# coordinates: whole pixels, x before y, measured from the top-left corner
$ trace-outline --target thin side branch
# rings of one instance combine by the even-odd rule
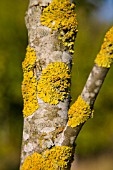
[[[72,146],[74,143],[83,125],[87,120],[87,119],[91,117],[92,115],[91,110],[92,112],[93,108],[97,95],[98,95],[102,85],[109,70],[113,62],[113,27],[111,27],[109,31],[106,33],[103,44],[102,43],[101,49],[96,58],[94,66],[90,74],[82,92],[80,96],[74,104],[69,110],[68,114],[69,120],[63,132],[61,140],[59,141],[59,145],[65,145]],[[69,114],[70,111],[70,116]],[[74,115],[74,119],[73,117]]]
[[[84,100],[87,104],[88,103],[92,111],[95,102],[96,100],[97,95],[98,95],[104,81],[107,74],[109,70],[109,68],[106,68],[100,67],[96,64],[95,64],[89,76],[87,81],[81,94],[81,96]],[[62,135],[62,138],[59,142],[59,146],[60,145],[72,146],[76,139],[81,129],[84,124],[85,123],[83,123],[79,125],[74,128],[73,128],[69,126],[68,127],[68,122],[67,125]]]

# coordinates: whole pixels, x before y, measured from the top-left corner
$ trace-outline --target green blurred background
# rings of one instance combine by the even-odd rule
[[[25,51],[27,44],[27,32],[24,20],[25,12],[27,9],[28,4],[28,0],[9,0],[0,1],[0,170],[19,170],[19,163],[21,147],[22,129],[23,124],[22,111],[22,106],[23,104],[21,92],[22,72],[21,64],[23,60],[25,55]],[[84,86],[88,76],[92,68],[94,60],[99,50],[104,37],[105,33],[110,27],[113,23],[113,15],[112,10],[110,10],[113,5],[112,0],[100,0],[98,3],[98,0],[76,0],[77,7],[76,9],[78,21],[78,30],[79,30],[75,44],[75,52],[73,60],[72,79],[72,104],[77,97],[81,92]],[[85,158],[95,157],[100,154],[113,152],[113,81],[112,77],[113,73],[112,67],[107,76],[103,86],[96,101],[95,106],[94,118],[89,120],[84,126],[79,135],[77,141],[76,153],[80,159]]]

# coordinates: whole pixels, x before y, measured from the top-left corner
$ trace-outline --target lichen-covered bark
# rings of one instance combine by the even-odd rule
[[[22,90],[24,101],[24,107],[23,111],[24,117],[23,136],[21,156],[21,166],[27,157],[36,153],[42,155],[46,150],[59,145],[59,140],[66,125],[68,117],[68,111],[70,99],[69,92],[70,80],[70,76],[72,56],[71,49],[74,43],[68,42],[71,43],[68,50],[68,44],[65,46],[62,41],[59,37],[61,30],[64,35],[63,30],[57,28],[52,31],[52,28],[45,26],[47,25],[42,24],[40,19],[44,9],[53,1],[51,0],[30,0],[29,6],[26,15],[25,19],[28,32],[28,38],[29,46],[27,47],[27,51],[25,59],[23,63],[24,79],[22,85]],[[69,169],[70,165],[62,165],[62,169],[67,166]],[[66,4],[68,2],[68,8],[71,4],[66,0]],[[32,56],[36,56],[36,60],[32,59]],[[37,96],[37,104],[36,101],[35,96]],[[45,83],[46,79],[48,83]],[[63,3],[61,3],[62,8]],[[35,105],[32,104],[35,102]],[[68,23],[64,23],[64,25]],[[68,36],[68,34],[64,33]],[[73,34],[73,32],[70,33]]]
[[[28,45],[25,59],[22,64],[23,72],[22,92],[23,96],[24,104],[23,112],[24,120],[23,135],[21,157],[21,170],[30,170],[34,169],[51,170],[70,170],[71,163],[73,159],[73,155],[75,147],[75,141],[83,125],[93,114],[93,106],[100,89],[108,71],[113,61],[113,43],[112,30],[107,34],[101,51],[95,62],[95,64],[92,70],[81,94],[75,103],[69,109],[70,97],[69,93],[70,91],[70,79],[72,55],[74,51],[74,43],[77,31],[77,24],[75,11],[74,9],[76,5],[69,3],[73,1],[65,0],[30,0],[28,10],[25,18],[28,31]],[[107,54],[107,58],[106,60],[105,54]],[[104,52],[104,58],[102,57]]]
[[[111,27],[111,29],[106,33],[103,44],[102,45],[100,51],[95,60],[95,63],[93,68],[89,76],[87,81],[81,94],[81,98],[89,105],[91,110],[93,110],[93,108],[97,95],[98,95],[105,78],[109,70],[109,69],[113,62],[113,27]],[[75,141],[82,127],[88,118],[92,117],[94,115],[91,112],[89,116],[89,111],[87,112],[83,115],[83,112],[84,106],[79,103],[79,106],[75,104],[79,102],[77,100],[69,110],[68,115],[71,111],[73,114],[72,120],[71,122],[71,126],[69,126],[70,124],[70,118],[69,116],[69,120],[64,130],[62,135],[62,139],[59,142],[60,144],[65,145],[71,146]],[[74,105],[77,108],[73,109]],[[81,109],[81,114],[80,112]],[[78,115],[79,112],[79,117]],[[78,108],[78,112],[77,110]],[[85,110],[87,110],[86,108]]]
[[[69,110],[68,115],[69,113],[69,120],[62,134],[62,137],[60,141],[59,140],[59,144],[64,145],[72,146],[76,139],[82,127],[86,121],[88,119],[93,116],[93,108],[97,95],[98,95],[102,85],[109,70],[113,62],[113,27],[111,27],[109,31],[106,33],[103,44],[102,45],[100,51],[96,57],[94,66],[89,76],[87,81],[81,94],[81,98],[89,105],[91,111],[89,115],[89,108],[87,112],[87,108],[83,107],[86,105],[80,103],[80,101],[78,105],[78,98]],[[84,110],[84,108],[86,112],[87,113],[83,114]],[[72,116],[71,118],[70,116],[70,112]]]
[[[96,64],[95,64],[89,76],[87,81],[81,94],[81,96],[88,105],[90,106],[91,110],[93,110],[93,108],[97,95],[98,95],[105,78],[107,74],[109,69],[107,68],[100,67]],[[62,135],[62,139],[58,143],[62,145],[73,146],[74,142],[75,142],[78,135],[81,129],[84,124],[88,118],[92,117],[93,115],[93,113],[91,113],[90,116],[88,115],[87,119],[84,121],[84,119],[83,117],[82,120],[81,118],[81,114],[79,119],[79,124],[77,126],[73,127],[69,126],[68,122],[64,130]],[[77,121],[78,123],[77,117],[74,123],[75,125]],[[81,120],[85,122],[82,122],[80,122],[80,118]]]

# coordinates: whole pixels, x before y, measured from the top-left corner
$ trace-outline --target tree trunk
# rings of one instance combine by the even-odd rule
[[[30,0],[28,10],[25,18],[28,31],[28,37],[29,45],[28,45],[25,59],[22,64],[23,70],[23,74],[22,91],[24,102],[23,114],[24,116],[23,139],[22,144],[21,159],[21,163],[20,170],[40,169],[44,170],[49,169],[55,170],[59,169],[65,169],[69,170],[73,159],[74,152],[75,146],[74,147],[75,140],[81,128],[87,119],[91,117],[93,108],[94,102],[102,84],[107,73],[109,68],[106,68],[98,65],[98,62],[95,64],[82,93],[79,97],[74,106],[69,109],[70,99],[69,91],[70,92],[71,65],[74,43],[77,31],[77,24],[75,10],[74,12],[75,5],[67,0]],[[77,117],[74,113],[81,114]],[[78,104],[81,107],[77,108]]]
[[[33,155],[35,151],[42,156],[49,149],[51,152],[53,147],[54,148],[59,151],[59,157],[60,155],[60,147],[57,147],[62,145],[59,141],[61,138],[64,127],[65,128],[67,121],[67,114],[69,106],[70,98],[69,94],[70,88],[70,77],[72,56],[74,43],[77,30],[75,29],[77,28],[76,15],[74,11],[74,4],[72,5],[67,1],[54,1],[56,7],[59,6],[59,9],[54,9],[52,17],[55,19],[51,22],[51,26],[47,26],[48,23],[44,23],[44,19],[49,22],[49,10],[47,11],[48,15],[46,17],[46,11],[43,10],[51,3],[51,0],[44,0],[40,1],[34,0],[30,0],[28,10],[25,18],[28,31],[29,44],[24,62],[22,63],[24,73],[24,77],[22,85],[22,90],[24,101],[24,107],[23,112],[24,116],[23,139],[22,145],[21,162],[21,166],[24,161],[29,155]],[[67,31],[66,19],[62,24],[64,16],[67,15],[68,19],[71,17],[72,21],[70,21],[70,27]],[[66,150],[71,155],[73,149],[69,147],[62,147],[63,156],[64,158]],[[68,167],[68,165],[53,165],[53,167],[64,168]],[[58,24],[54,22],[56,22],[58,13],[59,12],[61,19]],[[69,14],[67,14],[67,10],[71,10]],[[40,18],[42,17],[42,23]],[[52,7],[54,8],[54,3]]]

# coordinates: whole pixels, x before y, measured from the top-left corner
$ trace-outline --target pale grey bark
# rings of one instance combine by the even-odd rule
[[[33,154],[35,152],[41,153],[47,149],[53,146],[70,146],[74,147],[75,141],[83,125],[83,123],[74,128],[68,127],[68,120],[69,98],[62,102],[56,105],[51,105],[45,102],[37,97],[39,108],[30,116],[24,118],[23,136],[21,156],[21,164],[23,163],[25,158],[29,155]],[[47,67],[48,64],[52,62],[57,62],[55,61],[67,63],[71,69],[71,63],[72,57],[70,53],[66,51],[64,47],[58,38],[58,32],[54,31],[51,35],[49,28],[41,25],[40,20],[40,16],[44,7],[48,6],[48,5],[53,0],[30,0],[28,10],[25,18],[28,31],[28,40],[30,47],[33,47],[36,52],[37,58],[37,62],[40,61],[41,71],[36,65],[36,70],[37,80],[39,80],[42,70]],[[107,68],[99,67],[95,64],[91,72],[84,88],[81,94],[82,97],[90,106],[93,110],[93,106],[108,70]],[[63,129],[59,131],[58,129]]]
[[[67,121],[67,115],[69,104],[69,98],[62,102],[61,103],[60,101],[58,105],[53,105],[46,103],[42,100],[38,98],[39,109],[35,111],[32,115],[24,118],[23,137],[22,145],[21,160],[21,164],[22,164],[25,158],[35,152],[36,152],[40,153],[44,151],[48,148],[50,148],[58,143],[60,137],[63,130],[66,125]],[[50,0],[30,0],[30,1],[27,13],[25,18],[28,31],[28,39],[30,47],[34,48],[36,52],[37,58],[37,62],[40,61],[41,70],[38,70],[38,65],[36,70],[37,78],[38,79],[40,78],[41,72],[49,63],[58,61],[59,62],[69,63],[69,67],[71,67],[71,62],[72,58],[71,54],[67,51],[65,51],[63,46],[59,39],[58,38],[58,32],[54,31],[51,35],[50,30],[50,29],[45,26],[42,26],[40,22],[40,16],[44,7],[45,7],[52,1]],[[58,131],[59,127],[62,131]]]
[[[83,90],[81,95],[84,100],[89,104],[92,109],[94,104],[94,103],[99,92],[101,87],[108,72],[109,68],[106,68],[100,67],[96,64],[95,64],[89,76],[85,86]]]
[[[92,111],[93,109],[93,108],[97,95],[98,95],[103,83],[106,76],[109,70],[109,68],[106,68],[100,67],[96,64],[95,64],[89,76],[87,81],[81,94],[82,97],[86,103],[88,103]],[[79,125],[74,128],[71,128],[69,125],[68,127],[68,122],[62,134],[62,138],[59,141],[59,145],[73,146],[73,144],[74,144],[79,133],[81,129],[84,124],[84,123]]]

